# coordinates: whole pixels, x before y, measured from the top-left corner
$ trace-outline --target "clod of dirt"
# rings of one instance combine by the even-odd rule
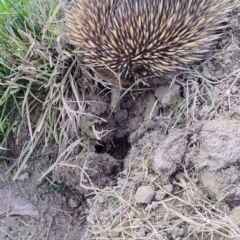
[[[214,196],[215,197],[218,199],[223,195],[222,192],[222,184],[218,181],[218,177],[214,174],[210,172],[208,171],[210,170],[203,170],[201,176],[201,181],[203,185],[207,190],[210,196]]]
[[[164,199],[167,194],[164,192],[160,190],[159,189],[156,193],[155,198],[157,201],[160,201]]]
[[[153,188],[150,186],[142,186],[138,188],[136,193],[135,195],[135,199],[137,203],[143,203],[147,204],[151,203],[151,202],[153,198],[155,193],[154,192]]]
[[[174,109],[175,108],[177,103],[181,100],[180,93],[180,87],[179,85],[175,85],[171,88],[167,87],[162,87],[158,88],[155,92],[155,96],[161,101],[163,108],[169,107]]]
[[[173,185],[171,184],[165,184],[167,185],[163,185],[163,189],[167,191],[168,193],[172,193],[173,191]]]
[[[115,113],[115,118],[118,124],[122,123],[122,122],[127,120],[128,116],[128,111],[125,109],[121,110],[120,110]]]
[[[158,124],[154,121],[152,120],[148,120],[144,122],[143,122],[138,129],[131,134],[129,138],[130,142],[132,143],[138,139],[142,136],[144,135],[144,134],[147,130],[155,128],[155,126]]]
[[[168,136],[166,139],[159,143],[159,147],[157,149],[153,158],[153,162],[156,170],[160,175],[161,179],[164,183],[168,181],[170,176],[176,172],[179,168],[186,151],[188,142],[187,138],[187,134],[180,130],[173,130]]]
[[[237,166],[230,166],[225,169],[221,169],[213,172],[211,172],[209,168],[205,168],[201,170],[200,171],[200,175],[201,181],[203,185],[208,192],[210,196],[216,198],[216,199],[220,199],[231,190],[231,188],[239,183],[240,179],[240,174],[239,167]],[[238,197],[239,196],[239,192],[238,194],[236,193]]]
[[[34,218],[39,219],[39,214],[37,209],[31,202],[24,198],[19,196],[16,196],[6,189],[0,189],[0,212],[9,216],[14,215],[30,216]]]
[[[177,226],[174,226],[172,229],[172,238],[177,240],[181,240],[182,238],[181,237],[183,236],[185,231],[184,230],[184,229]]]
[[[229,215],[232,220],[238,225],[240,224],[240,206],[236,206],[238,207],[233,208],[230,213],[230,215]]]
[[[94,113],[95,115],[99,116],[105,112],[109,109],[109,107],[107,103],[102,101],[99,101],[95,100],[97,101],[95,101],[90,102],[89,100],[89,109],[88,109],[89,111]]]
[[[18,179],[20,180],[18,181],[24,181],[29,179],[29,173],[28,172],[24,172],[26,173],[20,174]]]
[[[200,169],[208,165],[212,171],[214,171],[231,165],[238,162],[240,159],[240,121],[236,120],[220,118],[221,119],[216,119],[207,122],[202,125],[202,129],[199,136],[200,146],[199,153],[196,160]]]
[[[87,189],[92,187],[103,188],[107,186],[112,186],[116,185],[117,180],[116,179],[116,175],[122,170],[123,162],[114,158],[106,153],[99,154],[93,153],[89,153],[87,154],[83,153],[78,156],[78,160],[76,160],[71,163],[60,166],[55,170],[53,178],[57,181],[66,183],[74,188],[78,190],[83,194],[85,194],[88,192]],[[86,165],[84,165],[86,161]]]

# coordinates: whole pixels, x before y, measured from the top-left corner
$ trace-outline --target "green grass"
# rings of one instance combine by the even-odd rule
[[[45,0],[0,0],[0,106],[0,155],[6,155],[9,141],[10,134],[17,139],[21,126],[26,125],[29,131],[29,139],[19,158],[26,162],[41,136],[40,135],[45,133],[45,138],[49,138],[53,131],[58,128],[57,126],[60,120],[59,115],[61,100],[56,94],[60,87],[65,88],[65,86],[59,86],[56,84],[61,84],[63,77],[69,67],[64,60],[68,58],[63,54],[66,45],[65,40],[63,17],[61,9],[62,4],[61,1]]]
[[[50,141],[58,145],[58,162],[64,156],[63,152],[71,152],[73,148],[81,144],[79,137],[79,125],[80,119],[84,111],[84,101],[79,99],[79,94],[86,89],[76,83],[80,76],[81,69],[81,65],[76,61],[75,54],[71,52],[71,48],[67,43],[67,36],[65,33],[61,0],[57,1],[51,0],[0,0],[0,45],[0,155],[8,156],[10,137],[17,143],[22,139],[23,144],[18,146],[21,150],[17,161],[13,162],[6,174],[8,174],[17,166],[19,166],[12,180],[16,180],[34,151],[39,145],[44,146],[42,152]],[[21,132],[27,132],[27,137],[21,139]]]
[[[26,38],[24,37],[27,33],[35,39],[35,42],[40,36],[40,26],[31,19],[31,15],[29,9],[25,6],[29,6],[29,0],[17,1],[19,0],[0,0],[0,22],[2,23],[0,26],[0,141],[0,148],[7,148],[8,139],[9,133],[16,133],[16,121],[19,121],[22,116],[20,108],[21,106],[21,99],[24,95],[24,91],[27,86],[27,81],[24,82],[24,78],[18,81],[19,70],[18,67],[24,66],[23,60],[25,57],[29,48],[29,44]],[[10,81],[14,79],[14,81]]]

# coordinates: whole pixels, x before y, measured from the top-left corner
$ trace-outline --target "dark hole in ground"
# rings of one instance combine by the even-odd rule
[[[120,160],[124,159],[127,155],[129,150],[130,150],[131,146],[130,142],[128,141],[128,137],[124,137],[124,138],[115,139],[111,141],[108,141],[99,145],[95,145],[96,154],[97,153],[107,153],[116,159]]]
[[[120,165],[121,166],[117,166],[112,167],[111,172],[111,174],[109,175],[116,177],[118,174],[120,172],[123,170],[123,160]],[[119,167],[120,167],[121,170],[119,171]]]
[[[100,145],[95,145],[95,149],[96,153],[102,153],[106,152],[106,144],[102,144]]]
[[[130,151],[131,146],[130,142],[129,142],[127,137],[122,138],[113,140],[111,144],[112,146],[108,152],[107,153],[116,159],[123,159],[127,156],[129,149]]]

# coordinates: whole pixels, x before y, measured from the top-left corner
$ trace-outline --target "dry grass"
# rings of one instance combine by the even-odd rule
[[[91,89],[87,79],[81,77],[82,66],[76,62],[75,57],[66,42],[67,38],[64,29],[63,15],[61,10],[62,2],[47,1],[37,0],[25,5],[20,5],[18,11],[13,11],[13,24],[6,28],[1,28],[1,32],[0,36],[5,44],[0,44],[1,53],[5,54],[0,59],[1,66],[6,74],[2,78],[0,85],[2,92],[1,99],[10,104],[12,95],[17,99],[17,109],[19,109],[19,113],[13,108],[15,115],[11,115],[8,121],[13,121],[18,128],[14,131],[11,125],[2,142],[2,148],[7,146],[8,138],[9,134],[13,134],[18,146],[17,140],[22,138],[20,134],[22,130],[27,128],[29,139],[24,139],[25,143],[17,160],[7,171],[8,175],[14,167],[19,166],[12,180],[16,180],[33,152],[40,143],[47,146],[50,140],[54,139],[59,145],[58,156],[60,157],[76,139],[80,139],[79,130],[81,116],[83,115],[86,104],[84,101],[84,93],[85,89]],[[7,108],[5,103],[2,108]],[[3,127],[5,132],[7,127]],[[16,119],[17,123],[12,120]],[[7,23],[8,18],[5,19]]]
[[[179,182],[175,182],[174,185],[178,185],[181,190],[173,193],[167,192],[162,186],[159,180],[153,180],[151,176],[143,173],[146,177],[145,182],[153,182],[152,187],[161,191],[167,196],[161,201],[156,201],[147,207],[142,205],[136,204],[134,197],[135,192],[133,188],[129,186],[129,182],[132,182],[132,175],[130,172],[122,186],[102,190],[98,189],[94,189],[95,194],[90,214],[92,219],[95,223],[87,228],[89,232],[88,239],[166,239],[167,236],[172,236],[174,240],[174,232],[183,231],[184,239],[238,239],[240,236],[240,229],[236,223],[229,216],[224,210],[222,203],[224,197],[218,201],[211,201],[207,198],[207,194],[195,183],[197,179],[191,179],[186,173],[179,175]],[[236,188],[226,194],[226,196],[230,196],[240,192],[240,188]],[[142,183],[135,180],[135,186]]]
[[[16,33],[14,27],[10,25],[8,33],[13,39],[17,39],[9,52],[8,46],[1,45],[1,51],[5,53],[0,62],[9,73],[1,77],[0,88],[2,102],[11,98],[16,99],[13,111],[20,115],[16,117],[18,128],[13,130],[17,123],[13,121],[8,127],[3,127],[6,134],[0,149],[6,149],[7,136],[13,131],[16,140],[20,137],[21,128],[26,125],[30,136],[26,141],[17,160],[8,170],[7,175],[18,165],[17,170],[12,179],[16,180],[36,147],[41,143],[47,146],[52,138],[59,145],[57,158],[53,165],[42,175],[40,181],[58,166],[63,166],[75,168],[76,166],[67,164],[73,152],[78,148],[88,151],[90,147],[83,141],[80,129],[82,116],[95,117],[85,112],[87,103],[84,98],[86,91],[94,91],[96,83],[90,84],[90,77],[87,71],[84,77],[79,74],[84,70],[78,62],[66,42],[61,11],[61,3],[56,4],[49,0],[45,6],[41,0],[36,0],[29,8],[30,16],[32,27],[25,25]],[[121,176],[122,183],[115,187],[103,189],[98,189],[91,184],[91,187],[84,185],[84,178],[91,182],[85,170],[86,161],[81,170],[80,186],[93,192],[89,195],[94,195],[91,208],[90,217],[96,225],[90,225],[87,229],[89,233],[89,239],[146,239],[166,239],[166,236],[177,230],[179,226],[184,229],[185,239],[236,239],[240,238],[240,229],[222,208],[223,199],[214,201],[209,199],[207,195],[197,183],[199,177],[191,178],[186,171],[178,176],[178,182],[173,182],[180,190],[173,193],[167,192],[158,178],[149,173],[148,159],[141,156],[128,156],[131,166],[125,170],[125,174]],[[196,69],[187,73],[187,81],[183,85],[186,91],[186,99],[177,107],[178,114],[174,126],[181,122],[183,114],[187,125],[198,120],[196,116],[199,110],[199,104],[207,104],[206,97],[211,103],[211,114],[205,117],[211,119],[218,111],[224,98],[230,96],[232,88],[239,78],[240,70],[235,70],[220,81],[216,79],[210,80]],[[153,187],[161,192],[166,196],[163,200],[154,202],[150,207],[136,204],[134,197],[137,186],[148,183]],[[228,80],[231,81],[225,92],[216,93],[212,82],[220,84]],[[95,138],[100,140],[108,132],[98,132],[93,128]],[[226,46],[221,54],[231,51],[240,50],[231,48],[233,41]],[[228,192],[228,196],[239,194],[240,188],[235,188]],[[137,170],[132,167],[136,157],[140,158]],[[147,149],[148,155],[152,155],[152,149]],[[201,78],[201,84],[196,83]],[[35,116],[36,121],[32,121]]]
[[[172,85],[176,82],[183,86],[185,94],[184,99],[175,110],[178,112],[174,126],[177,126],[182,120],[184,114],[184,120],[189,127],[193,122],[199,121],[199,109],[205,106],[210,106],[209,110],[209,115],[206,114],[205,116],[201,117],[201,120],[209,120],[216,116],[221,105],[226,98],[230,98],[232,88],[237,84],[240,72],[238,68],[220,79],[217,79],[212,71],[209,67],[208,63],[213,62],[217,59],[219,62],[226,60],[226,55],[229,57],[240,50],[235,43],[236,39],[229,37],[225,47],[219,52],[210,57],[205,61],[199,65],[192,69],[180,74],[181,76],[180,81],[178,80],[178,76],[172,81]],[[215,90],[217,85],[225,84],[225,82],[229,82],[229,87],[225,90],[221,91]],[[203,69],[200,72],[199,69]]]

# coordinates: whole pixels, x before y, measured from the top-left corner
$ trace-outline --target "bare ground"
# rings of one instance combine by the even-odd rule
[[[9,145],[12,152],[11,157],[1,162],[0,167],[1,180],[0,185],[0,207],[1,211],[0,230],[0,239],[153,239],[176,240],[189,239],[240,239],[240,129],[240,81],[239,20],[238,14],[234,13],[230,27],[216,47],[218,52],[201,64],[190,69],[177,77],[175,83],[170,87],[163,87],[130,91],[121,99],[115,112],[110,111],[110,92],[100,85],[97,90],[86,95],[86,115],[82,116],[80,125],[82,141],[65,160],[55,164],[58,154],[58,145],[53,141],[47,146],[40,142],[27,165],[20,175],[17,181],[12,181],[12,176],[5,177],[6,167],[13,164],[21,148],[29,137],[27,127],[21,132],[20,139],[13,139]],[[40,177],[54,164],[54,169],[40,182]]]

